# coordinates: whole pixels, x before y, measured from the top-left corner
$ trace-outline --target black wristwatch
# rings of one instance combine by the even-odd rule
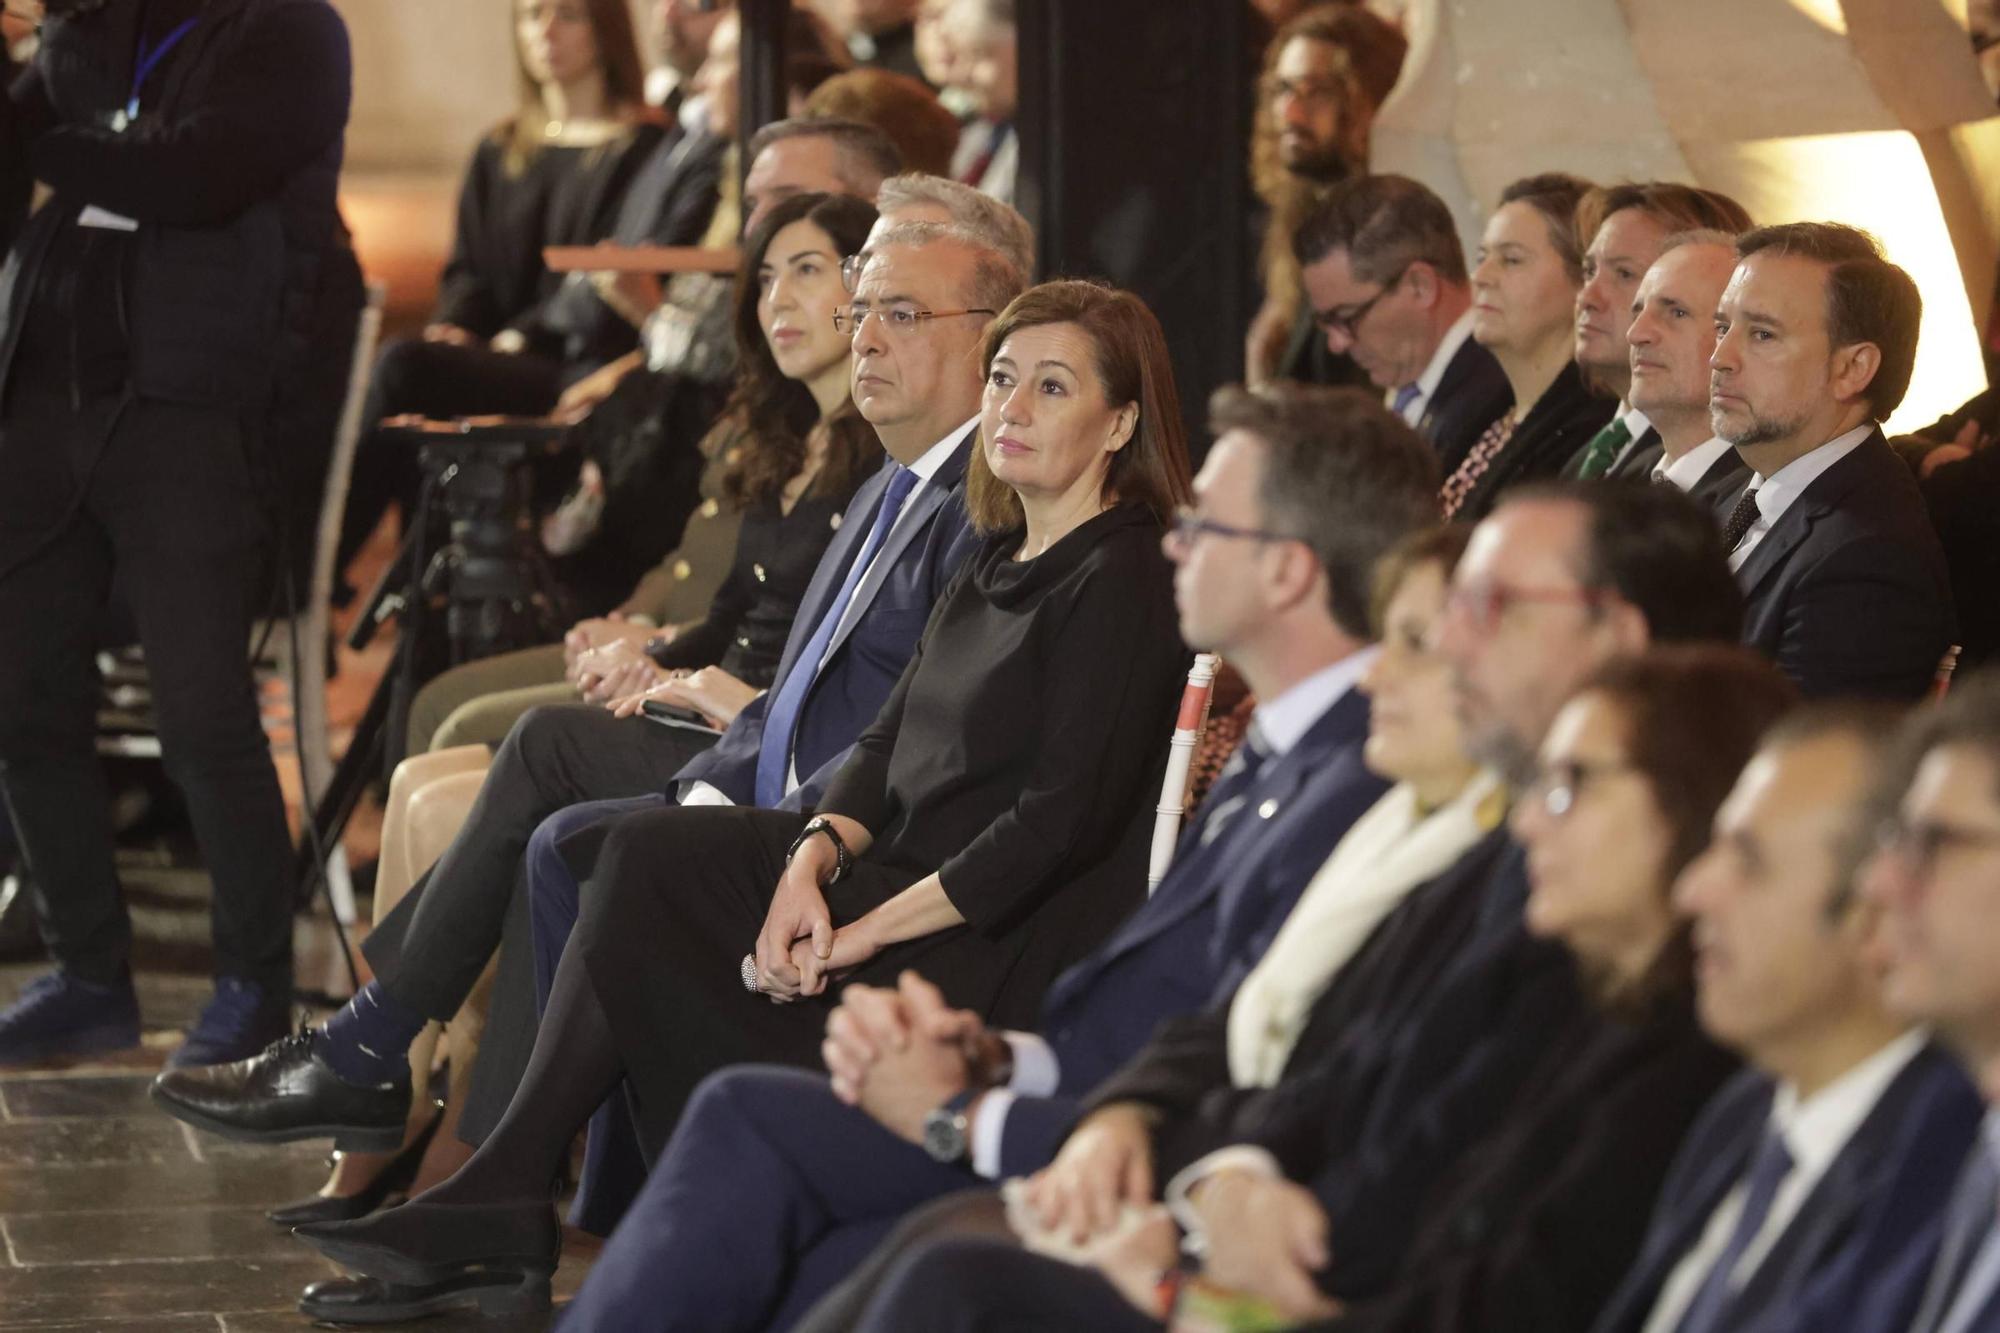
[[[788,867],[802,845],[815,834],[823,834],[830,840],[836,851],[836,866],[833,874],[825,883],[834,883],[845,877],[853,863],[852,855],[831,821],[824,816],[815,816],[806,823],[790,845],[786,854],[785,862]]]
[[[927,1114],[922,1126],[922,1145],[927,1154],[941,1164],[965,1163],[970,1157],[970,1126],[966,1111],[982,1089],[974,1085],[969,1085],[940,1106]]]

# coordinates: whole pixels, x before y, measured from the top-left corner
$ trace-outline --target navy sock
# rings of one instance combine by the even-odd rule
[[[371,981],[325,1024],[319,1054],[340,1078],[356,1085],[373,1085],[391,1082],[406,1074],[409,1047],[427,1021],[424,1016],[403,1006],[386,993],[377,981]]]

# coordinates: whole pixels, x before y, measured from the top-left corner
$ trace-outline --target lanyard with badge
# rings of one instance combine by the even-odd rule
[[[140,20],[141,32],[130,90],[126,103],[109,117],[109,129],[121,135],[136,122],[140,112],[142,88],[163,60],[198,24],[200,15],[191,16],[176,26],[157,42],[149,46],[143,39],[144,15]],[[78,226],[127,233],[137,230],[137,221],[94,205],[87,205],[77,218]]]

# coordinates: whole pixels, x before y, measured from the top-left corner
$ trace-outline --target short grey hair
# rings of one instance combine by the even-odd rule
[[[1695,228],[1672,233],[1663,240],[1660,251],[1662,255],[1680,247],[1692,245],[1712,245],[1728,248],[1733,252],[1738,239],[1737,234],[1714,228]]]
[[[981,244],[1000,253],[1024,275],[1031,276],[1035,269],[1033,229],[1023,215],[1010,205],[965,184],[943,177],[920,172],[910,172],[890,177],[882,183],[875,200],[878,213],[920,206],[934,206],[946,212],[954,226],[981,239]]]
[[[927,222],[907,222],[890,227],[876,239],[868,254],[890,247],[922,248],[935,244],[956,244],[970,249],[974,255],[974,266],[964,298],[970,307],[1002,311],[1027,288],[1026,276],[1008,257],[970,229],[958,225]]]

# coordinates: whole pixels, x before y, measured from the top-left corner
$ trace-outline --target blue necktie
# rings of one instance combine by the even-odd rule
[[[1392,409],[1398,417],[1407,417],[1407,409],[1422,392],[1416,383],[1405,385],[1398,389],[1393,400]]]
[[[775,808],[785,796],[791,763],[791,745],[803,701],[864,574],[886,540],[918,478],[911,470],[897,463],[887,485],[868,536],[852,562],[845,581],[818,624],[813,635],[793,663],[766,712],[756,772],[755,797],[760,808]]]
[[[1794,1164],[1780,1134],[1774,1131],[1767,1136],[1749,1170],[1743,1209],[1727,1246],[1705,1278],[1679,1324],[1676,1333],[1708,1333],[1718,1325],[1736,1288],[1733,1276],[1747,1250],[1764,1227],[1779,1188],[1791,1172]]]

